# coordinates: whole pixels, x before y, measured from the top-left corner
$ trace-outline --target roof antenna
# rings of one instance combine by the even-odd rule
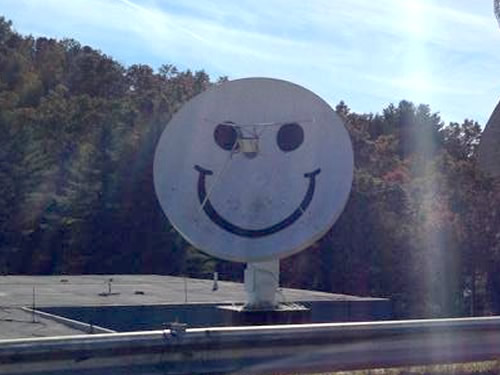
[[[184,287],[184,303],[187,304],[188,302],[188,290],[187,279],[186,274],[183,275]]]
[[[213,283],[212,290],[213,292],[218,290],[218,272],[214,272],[213,275]]]

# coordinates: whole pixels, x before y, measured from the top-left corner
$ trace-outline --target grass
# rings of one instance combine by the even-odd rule
[[[407,367],[401,368],[376,369],[353,371],[331,372],[327,373],[315,374],[313,375],[500,375],[500,360],[495,360],[492,361],[452,364]]]

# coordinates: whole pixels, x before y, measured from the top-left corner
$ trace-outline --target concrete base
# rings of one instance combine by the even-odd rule
[[[269,261],[248,263],[244,272],[244,284],[247,297],[247,301],[245,308],[249,310],[273,310],[277,309],[276,292],[279,286],[279,259],[274,259]]]
[[[218,309],[223,310],[227,320],[231,321],[233,325],[261,325],[284,324],[292,324],[311,323],[311,310],[303,305],[296,303],[282,303],[271,309],[251,309],[244,305],[218,306]]]

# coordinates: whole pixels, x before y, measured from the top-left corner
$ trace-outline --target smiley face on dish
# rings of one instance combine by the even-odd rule
[[[353,170],[352,150],[349,138],[341,120],[325,102],[308,90],[288,82],[272,79],[256,78],[231,81],[211,89],[195,97],[174,116],[162,135],[155,154],[154,171],[155,189],[162,208],[175,228],[197,248],[220,258],[244,262],[265,260],[289,255],[306,247],[324,234],[340,214],[349,194]]]
[[[235,235],[250,238],[256,238],[271,235],[288,227],[298,220],[307,209],[314,196],[316,181],[316,176],[321,172],[320,168],[304,174],[304,177],[309,180],[307,190],[301,202],[298,206],[292,213],[282,220],[272,225],[258,229],[250,229],[241,227],[225,219],[219,214],[210,201],[206,188],[206,176],[213,176],[213,171],[204,168],[198,165],[194,165],[195,170],[199,172],[198,185],[198,196],[200,204],[207,216],[217,225],[221,228]],[[255,148],[248,151],[241,151],[242,136],[237,125],[230,121],[217,125],[214,132],[214,139],[218,146],[222,149],[232,153],[237,152],[242,152],[249,158],[253,158],[257,156],[258,152],[258,137],[250,138],[255,144]],[[276,139],[279,149],[284,152],[291,152],[298,148],[303,142],[304,136],[304,132],[301,126],[296,123],[287,123],[280,126]],[[259,123],[253,126],[258,129]]]

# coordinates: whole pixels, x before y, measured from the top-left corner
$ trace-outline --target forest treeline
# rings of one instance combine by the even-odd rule
[[[164,65],[155,70],[146,65],[124,66],[99,51],[70,39],[60,40],[19,35],[8,20],[0,17],[0,274],[148,273],[205,276],[216,270],[226,279],[241,280],[243,265],[218,260],[198,252],[182,239],[168,223],[155,197],[152,178],[153,153],[160,134],[173,113],[190,98],[226,78],[214,81],[203,71],[180,71],[173,65]],[[351,294],[392,298],[397,316],[452,316],[500,312],[500,189],[475,166],[481,127],[472,120],[446,124],[428,106],[402,101],[397,105],[391,104],[376,114],[355,114],[341,101],[335,109],[345,120],[355,151],[355,173],[351,195],[344,213],[326,236],[305,251],[282,261],[281,285]]]

